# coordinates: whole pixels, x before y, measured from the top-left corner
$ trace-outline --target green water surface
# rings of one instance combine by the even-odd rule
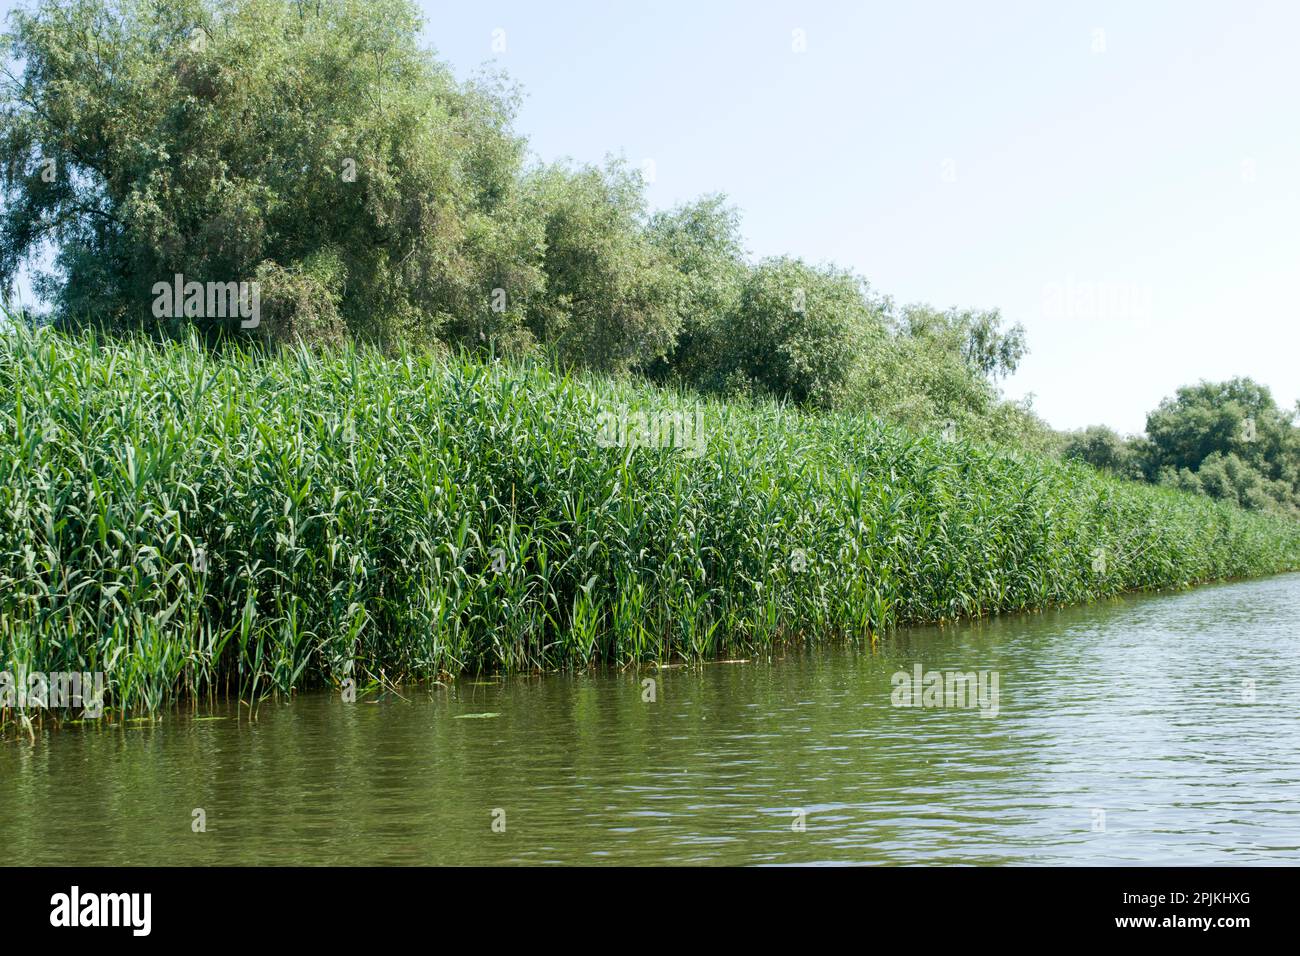
[[[63,729],[0,743],[0,864],[480,864],[561,863],[675,864],[914,863],[1228,864],[1300,863],[1300,574],[970,624],[905,631],[872,646],[798,648],[746,662],[617,673],[459,680],[448,687],[414,687],[350,704],[327,692],[263,704],[254,722],[236,708],[165,714],[161,722]],[[894,707],[894,674],[912,675],[918,662],[924,671],[997,672],[997,713],[978,707]],[[202,810],[206,832],[195,832],[196,810]]]

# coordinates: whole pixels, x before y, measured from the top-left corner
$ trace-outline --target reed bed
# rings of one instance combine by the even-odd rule
[[[0,342],[0,670],[104,672],[111,711],[152,712],[180,699],[236,694],[246,702],[310,687],[435,678],[465,671],[546,669],[751,654],[790,639],[862,638],[908,624],[1082,602],[1121,592],[1277,572],[1300,567],[1300,524],[1168,490],[1112,480],[1088,469],[900,430],[861,414],[814,415],[778,405],[730,405],[629,382],[566,376],[544,367],[409,355],[391,358],[358,348],[334,353],[216,354],[194,343],[164,345],[10,329]],[[701,411],[703,454],[676,448],[604,447],[600,414],[659,409]]]

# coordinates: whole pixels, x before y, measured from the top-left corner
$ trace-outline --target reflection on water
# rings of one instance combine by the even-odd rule
[[[406,697],[348,704],[327,693],[264,706],[254,724],[230,710],[100,730],[74,728],[0,746],[0,864],[129,864],[868,863],[1082,863],[1212,864],[1300,862],[1300,635],[1300,574],[974,624],[903,632],[872,648],[795,649],[776,659],[620,674],[510,678],[404,690]],[[892,707],[893,674],[923,670],[997,673],[997,717],[969,709]],[[191,830],[197,808],[206,815],[206,833]],[[654,703],[642,682],[657,677]]]

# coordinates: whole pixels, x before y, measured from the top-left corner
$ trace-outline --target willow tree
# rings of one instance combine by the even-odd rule
[[[541,259],[544,272],[544,292],[528,311],[527,324],[533,338],[565,363],[612,372],[647,369],[673,349],[681,322],[675,301],[677,274],[646,231],[649,219],[643,177],[620,160],[611,160],[602,167],[553,164],[531,170],[523,183],[530,218],[542,231]]]
[[[315,339],[353,335],[385,342],[433,340],[453,315],[461,332],[519,321],[493,294],[508,285],[515,301],[527,301],[541,280],[529,257],[538,240],[523,223],[516,187],[525,144],[510,131],[517,94],[497,78],[461,83],[420,42],[421,16],[408,0],[172,0],[46,0],[13,15],[4,42],[5,72],[0,82],[0,284],[10,290],[23,263],[52,263],[38,281],[60,321],[174,331],[183,318],[154,316],[152,287],[177,275],[201,282],[260,282],[264,314],[261,335]],[[231,325],[206,316],[210,329]]]

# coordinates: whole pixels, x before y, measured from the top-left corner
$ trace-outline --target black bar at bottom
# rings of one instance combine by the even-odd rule
[[[1283,934],[1292,926],[1294,869],[882,868],[860,869],[549,869],[233,868],[191,869],[134,868],[104,869],[11,868],[0,870],[4,941],[15,947],[26,937],[70,937],[84,944],[112,938],[131,944],[147,940],[263,947],[276,942],[375,945],[415,932],[472,924],[487,928],[493,944],[510,935],[536,942],[558,931],[562,937],[607,925],[615,932],[662,927],[684,919],[737,941],[750,937],[760,941],[784,923],[794,930],[811,919],[827,931],[837,927],[864,942],[892,928],[906,939],[970,934],[968,939],[1092,939],[1185,940],[1194,936],[1229,945],[1255,933]]]

